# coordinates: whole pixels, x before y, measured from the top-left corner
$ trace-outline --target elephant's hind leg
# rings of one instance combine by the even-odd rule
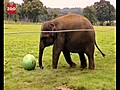
[[[84,53],[79,53],[80,60],[81,62],[81,66],[79,67],[83,68],[86,68],[87,66],[86,59]]]
[[[71,59],[70,52],[65,50],[63,50],[63,53],[65,58],[67,62],[70,66],[71,67],[75,67],[76,65]]]
[[[94,44],[89,44],[86,50],[86,55],[88,56],[89,64],[89,69],[94,70],[95,69],[94,58]]]

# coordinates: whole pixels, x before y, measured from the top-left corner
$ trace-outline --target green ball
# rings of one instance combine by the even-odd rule
[[[31,70],[35,69],[36,64],[36,60],[34,56],[30,54],[28,54],[23,57],[22,65],[25,70]]]

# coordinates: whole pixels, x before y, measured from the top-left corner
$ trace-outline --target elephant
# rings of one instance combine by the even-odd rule
[[[89,63],[89,68],[90,70],[94,70],[95,69],[94,58],[94,50],[95,46],[96,46],[98,50],[99,50],[103,57],[105,57],[105,54],[101,51],[97,45],[95,38],[95,31],[92,24],[91,23],[86,17],[78,14],[70,13],[72,14],[69,14],[62,16],[56,18],[45,22],[42,25],[40,38],[39,49],[39,61],[38,59],[39,66],[42,70],[44,68],[42,64],[42,58],[43,52],[45,47],[47,47],[51,45],[53,45],[52,58],[52,67],[53,69],[57,69],[57,66],[59,58],[61,52],[63,52],[63,54],[67,63],[71,66],[69,67],[75,67],[76,65],[72,60],[70,54],[71,53],[78,53],[80,60],[81,63],[80,68],[84,68],[83,69],[87,67],[87,63],[86,61],[85,54],[87,55]],[[56,31],[60,31],[71,30],[73,31],[65,32],[53,32]],[[79,29],[79,31],[75,31],[73,30]],[[44,31],[48,31],[49,32],[44,32]]]

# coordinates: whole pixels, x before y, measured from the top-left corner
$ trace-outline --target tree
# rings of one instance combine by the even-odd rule
[[[112,21],[114,21],[116,18],[116,11],[113,5],[109,5],[109,14],[107,19],[111,25]]]
[[[23,18],[24,13],[22,11],[22,6],[19,4],[17,4],[17,10],[16,10],[18,17],[19,15],[19,20]]]
[[[97,17],[96,13],[97,13],[95,8],[93,7],[95,6],[87,6],[87,7],[83,9],[83,15],[88,18],[91,22],[93,24],[97,23]]]
[[[49,13],[47,19],[48,20],[54,19],[54,18],[58,17],[58,13],[57,15],[56,13],[52,11],[52,12]]]
[[[48,14],[47,9],[40,0],[23,0],[24,2],[22,5],[22,12],[23,12],[25,17],[28,18],[29,21],[32,22],[37,22],[38,20],[38,16],[41,15]]]
[[[99,1],[101,2],[95,2],[94,5],[93,5],[97,12],[97,18],[101,23],[102,26],[105,21],[112,22],[110,21],[115,20],[115,9],[113,5],[111,5],[109,1],[101,0]]]
[[[7,20],[9,15],[7,12],[7,6],[6,8],[7,4],[8,2],[9,4],[9,0],[4,0],[4,20]]]
[[[16,9],[17,7],[15,14],[12,15],[12,20],[16,22],[19,21],[21,14],[21,5],[20,4],[16,4]]]

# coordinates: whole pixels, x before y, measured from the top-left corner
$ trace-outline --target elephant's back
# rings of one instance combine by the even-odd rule
[[[64,30],[65,29],[74,29],[72,30],[77,29],[93,29],[93,27],[90,21],[85,17],[81,15],[75,14],[69,14],[62,16],[55,19],[53,21],[58,23],[58,26],[62,27],[60,28]]]

